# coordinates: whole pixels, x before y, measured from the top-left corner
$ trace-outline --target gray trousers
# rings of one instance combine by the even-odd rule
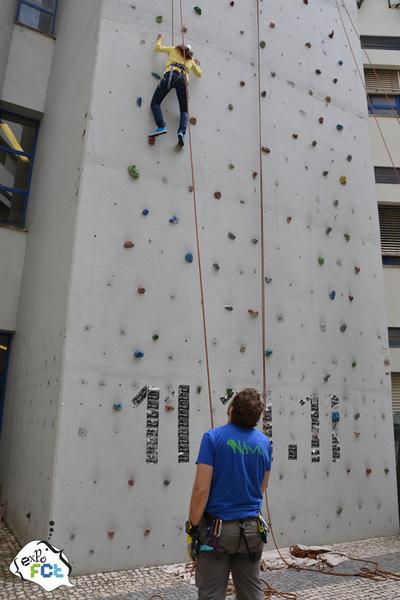
[[[251,552],[257,553],[257,560],[252,563],[243,540],[239,544],[240,532],[238,521],[227,521],[223,523],[222,532],[218,542],[218,550],[210,552],[200,552],[197,557],[196,570],[196,584],[199,591],[198,600],[225,600],[229,576],[231,571],[235,588],[237,600],[264,600],[264,596],[260,576],[260,565],[263,546],[255,519],[247,519],[244,524],[247,542]],[[200,523],[200,539],[203,543],[207,525],[204,520]]]

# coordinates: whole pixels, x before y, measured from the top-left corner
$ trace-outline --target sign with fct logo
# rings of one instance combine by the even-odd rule
[[[73,585],[69,580],[69,576],[71,572],[72,568],[64,552],[54,547],[46,541],[32,541],[23,547],[9,566],[11,572],[26,581],[31,581],[38,584],[47,591],[51,591],[63,585],[73,587]]]

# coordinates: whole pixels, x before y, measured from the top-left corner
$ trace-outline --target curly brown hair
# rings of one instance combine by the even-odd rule
[[[176,48],[175,49],[180,52],[180,53],[184,59],[189,60],[193,58],[193,52],[187,46],[179,45],[174,47]]]
[[[263,412],[264,406],[260,394],[253,388],[245,388],[235,395],[231,403],[232,410],[231,413],[231,422],[240,427],[248,429],[255,427]]]

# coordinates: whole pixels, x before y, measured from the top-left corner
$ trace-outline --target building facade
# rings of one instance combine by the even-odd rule
[[[173,562],[185,559],[183,529],[201,434],[211,426],[225,423],[227,399],[241,387],[267,388],[263,429],[273,438],[274,456],[270,501],[275,532],[281,545],[340,541],[397,532],[398,518],[390,386],[391,372],[384,290],[391,289],[382,262],[374,167],[388,167],[368,114],[358,29],[369,36],[368,0],[358,9],[354,1],[307,3],[270,2],[257,13],[257,3],[204,3],[200,8],[184,3],[181,22],[179,1],[112,0],[24,2],[1,0],[0,290],[1,397],[4,402],[1,436],[1,500],[6,521],[22,543],[44,538],[65,549],[76,573]],[[152,52],[158,31],[169,45],[182,41],[182,29],[204,68],[204,78],[190,82],[191,147],[176,153],[177,101],[171,94],[164,104],[170,132],[153,146],[146,143],[151,121],[149,103],[164,67],[163,57]],[[400,15],[382,2],[381,10],[389,24]],[[391,193],[395,203],[396,184],[384,184],[378,195]],[[389,303],[389,327],[395,327]],[[389,143],[395,127],[388,124]]]

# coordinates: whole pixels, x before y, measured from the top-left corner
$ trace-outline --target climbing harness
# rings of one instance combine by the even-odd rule
[[[184,77],[186,71],[186,73],[188,73],[188,69],[183,64],[177,63],[172,63],[170,66],[171,68],[169,72],[168,83],[167,89],[170,90],[172,79],[174,73],[178,73],[178,76],[177,80],[179,80]]]

